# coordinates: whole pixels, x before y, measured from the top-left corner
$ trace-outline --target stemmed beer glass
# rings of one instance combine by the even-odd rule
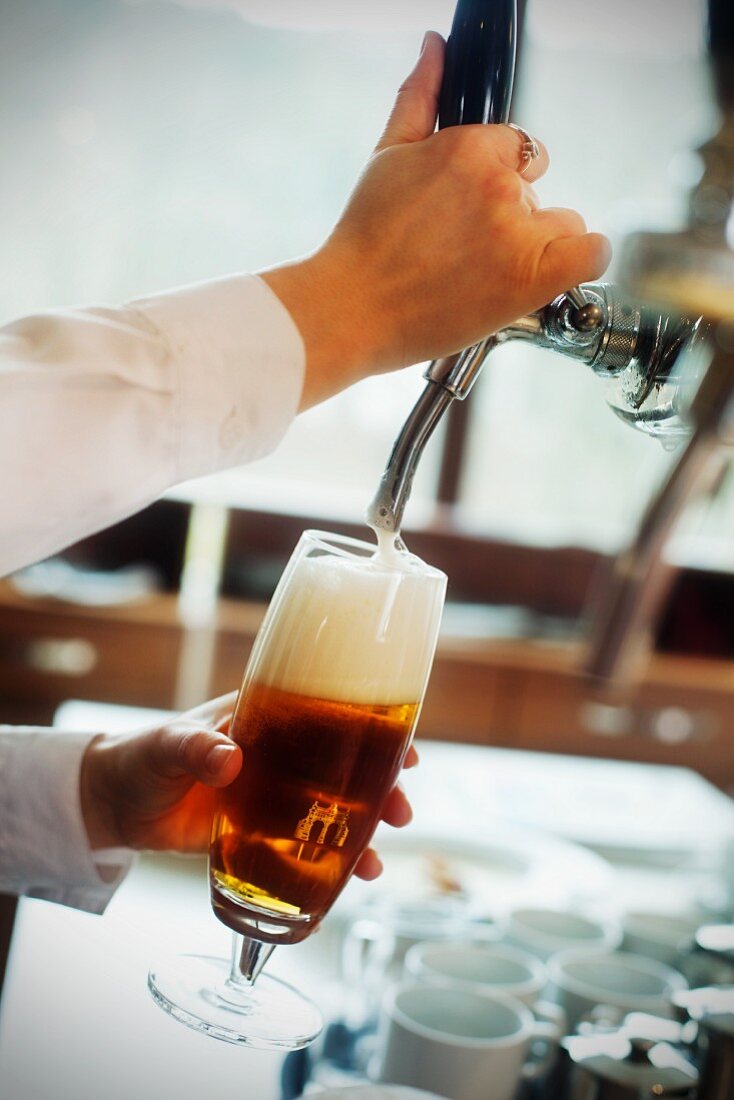
[[[284,572],[256,639],[231,723],[230,736],[243,748],[244,764],[236,781],[221,793],[212,831],[209,865],[211,899],[215,915],[234,932],[232,960],[189,955],[150,972],[147,984],[161,1008],[191,1027],[232,1043],[285,1050],[302,1048],[316,1037],[323,1026],[317,1007],[287,984],[260,972],[277,944],[297,944],[315,931],[346,884],[376,828],[385,799],[396,782],[417,723],[435,651],[447,577],[409,553],[312,530],[303,534]]]

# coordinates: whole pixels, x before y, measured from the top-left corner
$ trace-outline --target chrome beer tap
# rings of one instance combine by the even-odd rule
[[[688,433],[684,416],[703,365],[701,355],[688,357],[700,365],[682,375],[677,370],[682,352],[701,349],[707,328],[699,313],[646,307],[639,297],[610,284],[591,284],[571,289],[540,310],[518,320],[469,349],[431,363],[425,375],[428,383],[399,435],[375,497],[368,510],[367,521],[374,528],[399,534],[416,467],[431,435],[454,400],[466,400],[492,350],[511,340],[521,340],[556,351],[587,365],[603,380],[609,405],[624,420],[653,435],[674,439]],[[514,77],[516,0],[460,0],[448,44],[439,126],[507,121]]]
[[[399,435],[366,519],[373,528],[399,535],[413,477],[424,448],[452,401],[467,398],[492,350],[509,340],[521,340],[555,351],[589,366],[603,383],[607,403],[622,420],[671,446],[685,445],[664,486],[649,505],[635,541],[617,560],[594,610],[587,673],[596,684],[629,678],[640,648],[646,644],[672,577],[663,563],[663,550],[674,525],[689,502],[714,487],[729,461],[729,447],[734,441],[734,254],[730,242],[734,218],[734,9],[729,0],[709,0],[709,32],[713,77],[723,118],[718,133],[699,150],[704,170],[690,197],[688,227],[676,234],[639,233],[629,238],[623,248],[620,285],[592,284],[570,290],[536,312],[522,318],[472,348],[431,363],[426,373],[427,385]],[[447,49],[447,68],[442,91],[440,125],[506,121],[514,68],[516,3],[460,0]],[[486,30],[490,16],[496,44],[487,43]],[[471,80],[472,96],[465,94]]]
[[[522,318],[464,352],[431,363],[425,375],[428,383],[400,433],[367,516],[370,526],[399,534],[414,475],[425,446],[453,400],[466,400],[493,349],[516,339],[552,350],[589,366],[604,383],[609,406],[622,420],[654,436],[673,442],[690,434],[686,414],[706,365],[706,341],[709,325],[699,316],[689,316],[673,311],[646,308],[612,284],[588,284],[561,295],[543,309]],[[678,368],[684,351],[689,364],[684,374]]]

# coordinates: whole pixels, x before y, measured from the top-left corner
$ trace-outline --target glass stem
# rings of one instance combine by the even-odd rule
[[[240,987],[245,986],[252,987],[275,949],[275,945],[269,944],[234,933],[232,944],[232,963],[228,983]]]

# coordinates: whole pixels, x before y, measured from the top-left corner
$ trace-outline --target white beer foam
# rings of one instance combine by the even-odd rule
[[[420,702],[432,664],[447,578],[440,571],[428,567],[411,555],[391,555],[359,560],[331,556],[303,558],[290,576],[259,643],[260,658],[255,676],[258,682],[306,696],[344,702],[391,705]]]

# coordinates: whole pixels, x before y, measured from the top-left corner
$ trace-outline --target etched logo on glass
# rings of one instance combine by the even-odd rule
[[[311,807],[307,815],[299,821],[295,834],[296,839],[321,845],[328,843],[337,847],[342,847],[347,839],[349,831],[347,824],[349,811],[340,807],[337,803],[323,805],[317,800]],[[314,842],[312,833],[315,826],[320,826],[320,831]],[[336,827],[330,837],[329,833],[332,827]]]

